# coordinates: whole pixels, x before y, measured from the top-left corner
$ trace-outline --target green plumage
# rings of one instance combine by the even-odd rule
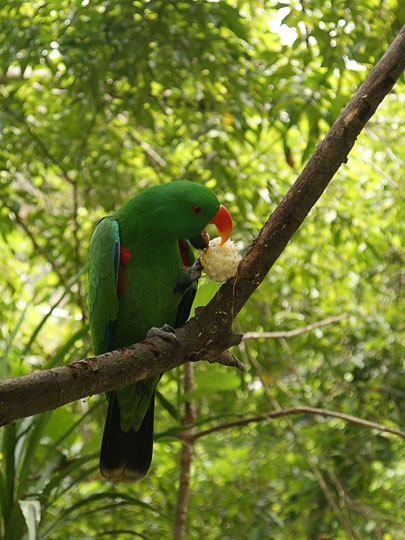
[[[187,260],[192,261],[193,257],[191,250],[181,256],[179,240],[197,237],[218,212],[219,203],[215,195],[205,187],[189,182],[180,181],[148,188],[132,199],[113,215],[104,219],[98,224],[91,241],[89,265],[89,306],[91,331],[95,353],[99,354],[143,340],[151,327],[162,327],[165,323],[173,326],[186,322],[196,286],[190,281],[188,289],[178,290],[179,277]],[[101,473],[112,481],[134,481],[145,475],[149,467],[152,450],[154,394],[156,385],[160,377],[156,376],[109,394],[109,407],[103,439],[100,461]]]

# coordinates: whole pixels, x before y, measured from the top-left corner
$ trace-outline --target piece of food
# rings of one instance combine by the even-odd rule
[[[202,251],[200,258],[201,263],[207,275],[212,279],[219,282],[224,282],[236,275],[237,269],[240,259],[240,258],[233,241],[228,240],[221,246],[221,238],[217,237],[210,241],[208,247]]]

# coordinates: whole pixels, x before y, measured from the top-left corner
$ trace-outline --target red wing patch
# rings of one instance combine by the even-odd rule
[[[120,263],[121,265],[125,265],[129,262],[132,257],[132,253],[126,246],[122,245],[121,244],[120,251]]]
[[[187,243],[184,239],[180,239],[178,240],[180,251],[180,253],[184,266],[189,267],[190,263],[188,257],[188,252],[189,248]]]
[[[127,287],[127,278],[128,280],[127,272],[125,268],[126,264],[131,260],[132,256],[132,252],[125,246],[121,244],[120,251],[120,262],[118,275],[117,290],[117,294],[119,298],[125,291]]]

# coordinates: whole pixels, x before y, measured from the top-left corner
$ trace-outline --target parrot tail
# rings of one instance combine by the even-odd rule
[[[102,476],[108,480],[114,482],[132,483],[142,478],[147,474],[152,460],[153,438],[154,410],[155,395],[153,395],[142,423],[138,431],[131,430],[127,431],[122,431],[120,427],[120,412],[116,394],[113,390],[109,395],[108,406],[102,441],[100,456],[100,471]]]

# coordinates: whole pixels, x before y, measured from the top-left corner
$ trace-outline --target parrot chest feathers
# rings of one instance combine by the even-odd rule
[[[113,322],[113,346],[120,347],[132,344],[143,339],[149,329],[154,326],[160,327],[164,324],[174,325],[176,320],[176,314],[182,296],[175,293],[175,288],[179,274],[184,264],[180,255],[177,240],[172,246],[164,245],[165,249],[149,251],[140,250],[133,247],[129,248],[121,246],[121,252],[117,288],[117,294],[119,302],[119,310],[117,319]]]

